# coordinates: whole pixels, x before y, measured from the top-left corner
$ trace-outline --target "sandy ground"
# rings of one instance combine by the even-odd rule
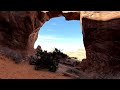
[[[77,57],[81,62],[82,60],[82,59],[86,58],[86,54],[85,49],[78,49],[78,50],[71,52],[67,52],[65,53],[71,57]]]
[[[71,77],[63,76],[63,74],[56,72],[57,73],[46,71],[38,71],[34,70],[34,66],[33,65],[29,65],[28,62],[23,62],[19,64],[15,64],[12,60],[2,55],[2,57],[0,54],[0,79],[71,79]]]

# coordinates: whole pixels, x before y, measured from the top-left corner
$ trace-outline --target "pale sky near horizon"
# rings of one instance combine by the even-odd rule
[[[41,45],[42,49],[45,50],[50,51],[54,49],[55,48],[57,48],[63,51],[72,51],[82,48],[84,48],[83,41],[82,31],[81,29],[80,20],[68,20],[70,21],[64,20],[66,19],[62,16],[60,17],[53,18],[48,21],[41,27],[39,31],[38,38],[35,43],[34,48],[35,48],[39,45]]]

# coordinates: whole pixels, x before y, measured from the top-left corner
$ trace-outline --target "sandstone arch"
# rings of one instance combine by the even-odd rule
[[[30,54],[34,51],[33,48],[36,38],[37,40],[38,31],[43,24],[51,18],[63,15],[66,19],[67,20],[81,20],[83,31],[84,40],[84,44],[85,46],[87,59],[83,63],[87,64],[93,68],[92,70],[98,70],[98,68],[105,69],[103,70],[108,69],[116,71],[119,71],[120,69],[120,46],[119,48],[120,42],[120,24],[120,11],[73,11],[0,11],[0,50],[2,53],[6,53],[9,56],[14,57],[18,57],[22,58],[22,56],[25,57],[25,56]]]
[[[1,31],[0,29],[1,32],[0,45],[1,48],[2,52],[6,53],[7,54],[11,54],[11,52],[15,52],[16,54],[19,53],[17,54],[22,54],[22,56],[24,56],[33,52],[33,48],[35,41],[37,38],[38,31],[43,24],[51,18],[63,15],[67,18],[65,19],[71,19],[71,20],[75,18],[75,19],[79,19],[79,12],[76,17],[76,14],[74,14],[75,16],[74,18],[70,16],[74,13],[71,13],[67,14],[66,12],[64,13],[61,11],[51,11],[47,12],[43,11],[1,11],[0,14]],[[4,50],[2,50],[2,49],[6,49]],[[8,49],[10,50],[7,50]]]

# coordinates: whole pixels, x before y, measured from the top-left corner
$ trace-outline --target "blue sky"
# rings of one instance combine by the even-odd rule
[[[82,33],[80,22],[79,20],[69,20],[71,21],[64,20],[66,19],[62,16],[60,17],[53,18],[48,21],[41,27],[39,31],[38,38],[35,43],[34,47],[35,49],[38,45],[42,45],[41,46],[43,50],[47,50],[50,51],[54,49],[55,47],[63,51],[71,51],[76,50],[82,48],[84,48],[83,42],[83,38]]]

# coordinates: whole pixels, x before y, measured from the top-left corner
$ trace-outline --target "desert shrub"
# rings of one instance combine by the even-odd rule
[[[65,54],[56,48],[55,49],[53,52],[54,53],[57,55],[59,55],[59,58],[68,58],[68,56],[69,55]]]
[[[74,59],[77,59],[77,57],[74,57]]]
[[[48,69],[50,71],[54,72],[58,69],[58,65],[60,61],[61,58],[66,57],[68,56],[64,54],[61,52],[61,51],[56,48],[55,48],[53,52],[49,52],[41,50],[37,50],[37,54],[36,52],[35,56],[31,56],[30,60],[30,64],[33,65],[35,65],[35,70]]]
[[[37,61],[37,56],[35,54],[33,57],[32,55],[29,59],[29,64],[31,65],[35,65]]]
[[[77,59],[77,57],[71,57],[71,59]]]
[[[71,59],[71,57],[68,57],[68,59]]]

